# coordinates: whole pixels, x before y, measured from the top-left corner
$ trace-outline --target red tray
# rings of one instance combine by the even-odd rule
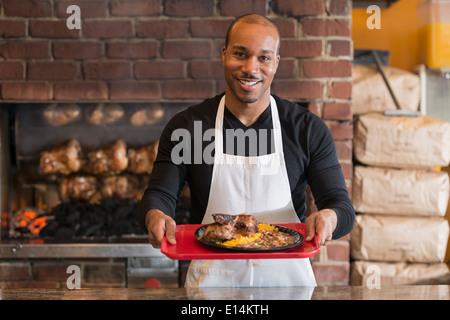
[[[251,252],[223,249],[210,246],[201,242],[196,239],[194,233],[203,224],[190,224],[186,225],[177,225],[176,230],[176,245],[170,245],[164,236],[161,246],[161,252],[171,259],[176,260],[216,259],[273,259],[296,258],[307,258],[311,257],[320,251],[320,246],[317,233],[312,241],[308,242],[304,241],[297,246],[280,251],[262,252]],[[304,223],[285,223],[280,225],[298,231],[305,239],[306,235],[306,227]]]

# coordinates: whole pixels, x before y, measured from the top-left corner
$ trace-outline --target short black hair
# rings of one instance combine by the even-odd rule
[[[277,33],[280,40],[280,34],[279,30],[272,20],[262,15],[251,13],[253,14],[246,14],[239,17],[234,20],[230,25],[227,32],[225,40],[225,48],[229,47],[228,46],[230,35],[232,30],[234,26],[237,22],[242,22],[252,24],[258,24],[266,26],[270,26],[274,27],[277,32]],[[277,54],[279,51],[280,42],[277,49]]]

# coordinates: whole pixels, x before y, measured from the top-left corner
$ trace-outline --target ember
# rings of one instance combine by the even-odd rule
[[[22,235],[25,234],[38,235],[41,230],[45,225],[48,217],[44,215],[38,215],[37,211],[31,210],[25,210],[21,211],[18,211],[14,216],[13,220],[14,230],[21,233]]]

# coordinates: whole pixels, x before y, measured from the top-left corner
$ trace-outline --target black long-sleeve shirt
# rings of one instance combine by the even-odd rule
[[[138,209],[138,221],[145,230],[145,216],[149,209],[158,209],[174,218],[178,198],[186,180],[189,184],[191,200],[190,223],[201,223],[208,203],[213,167],[207,158],[215,143],[202,134],[208,129],[214,128],[219,103],[222,95],[208,99],[177,114],[172,118],[164,129],[160,138],[158,154],[149,182]],[[309,184],[318,210],[327,208],[335,211],[338,219],[337,226],[333,234],[333,239],[339,238],[349,233],[353,226],[355,213],[347,191],[344,178],[336,154],[333,137],[323,120],[302,106],[273,95],[277,104],[281,127],[284,155],[294,208],[300,220],[305,222],[306,200],[306,189]],[[227,129],[254,130],[257,134],[258,141],[267,141],[267,147],[256,148],[258,155],[272,152],[272,123],[271,108],[268,106],[255,123],[248,127],[243,124],[229,111],[225,108],[224,117],[224,152],[239,155],[253,156],[254,148],[247,143],[244,150],[240,150],[235,142],[235,149],[229,151],[230,137],[227,144]],[[172,138],[172,133],[178,128],[184,128],[189,132],[191,139],[190,161],[184,161],[180,164],[175,164],[172,160],[172,149],[177,146],[175,155],[188,157],[184,154],[179,152],[181,140]],[[207,151],[199,163],[198,150],[205,151],[205,147]],[[201,124],[201,132],[199,136],[199,124]]]

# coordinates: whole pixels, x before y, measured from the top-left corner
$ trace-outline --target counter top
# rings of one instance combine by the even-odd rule
[[[221,288],[193,289],[177,288],[173,289],[165,288],[154,289],[122,288],[68,289],[0,289],[0,300],[172,300],[262,300],[450,300],[450,285],[421,285],[419,286],[394,286],[371,289],[363,286],[329,286],[307,287],[277,288]]]

